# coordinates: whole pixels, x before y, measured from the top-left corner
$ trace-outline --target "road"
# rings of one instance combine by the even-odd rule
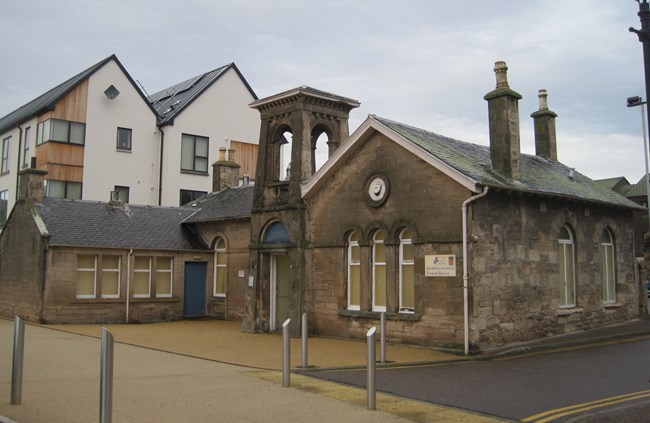
[[[378,369],[376,374],[377,390],[415,399],[483,413],[513,420],[536,422],[584,421],[595,422],[607,421],[650,422],[650,338],[613,344],[487,361],[476,361],[426,366]],[[365,387],[367,374],[363,370],[349,371],[315,371],[308,374],[320,378]]]

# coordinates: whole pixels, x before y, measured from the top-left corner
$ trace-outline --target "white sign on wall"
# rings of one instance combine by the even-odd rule
[[[430,277],[456,277],[456,264],[455,255],[425,255],[425,276]]]

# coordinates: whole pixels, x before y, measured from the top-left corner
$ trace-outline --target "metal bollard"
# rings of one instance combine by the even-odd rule
[[[375,383],[376,361],[375,337],[376,327],[372,327],[367,333],[367,410],[376,410],[376,388]]]
[[[302,344],[301,367],[303,368],[308,368],[308,326],[307,313],[305,312],[302,316]]]
[[[381,325],[380,342],[380,355],[381,363],[386,363],[386,312],[382,312],[380,321]]]
[[[11,399],[10,403],[16,405],[21,404],[22,396],[23,367],[24,357],[24,323],[21,318],[15,315],[14,324],[14,346],[13,353],[12,374],[11,395]]]
[[[100,423],[112,423],[112,408],[113,386],[113,364],[114,340],[113,336],[106,328],[102,328],[101,337],[101,352],[100,375]]]
[[[283,348],[282,352],[283,366],[283,387],[290,387],[290,323],[291,319],[289,318],[282,324],[283,330]]]

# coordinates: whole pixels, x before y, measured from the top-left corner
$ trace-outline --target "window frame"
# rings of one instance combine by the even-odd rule
[[[197,135],[182,133],[181,138],[180,171],[185,172],[203,174],[207,175],[209,172],[209,137]],[[186,141],[191,142],[192,146],[192,168],[184,168],[184,145]],[[206,156],[197,155],[197,141],[205,141]],[[205,170],[197,169],[197,160],[205,161]]]
[[[399,313],[415,313],[415,251],[413,243],[413,230],[406,228],[400,232],[399,239]],[[404,292],[405,288],[409,288],[412,290],[411,295],[413,299],[413,307],[404,307]],[[410,283],[410,287],[404,287],[404,267],[410,267],[413,279]],[[404,251],[405,245],[410,245],[412,249],[413,258],[409,260],[404,259]],[[410,232],[410,237],[406,238],[404,237],[407,232]]]
[[[154,257],[142,255],[134,256],[133,270],[134,274],[134,288],[135,286],[135,273],[148,273],[148,292],[145,294],[136,294],[134,289],[132,296],[134,298],[151,298],[152,280],[152,262]],[[148,261],[148,269],[138,269],[136,266],[136,258],[146,258]]]
[[[24,136],[23,155],[23,162],[22,167],[27,169],[30,165],[30,158],[29,154],[30,148],[30,142],[29,137],[30,139],[31,126],[29,126],[25,128],[24,132]]]
[[[125,204],[129,203],[130,189],[130,187],[126,186],[121,186],[115,185],[114,188],[114,192],[118,192],[118,200]]]
[[[4,190],[0,191],[0,229],[5,227],[8,216],[8,210],[9,212],[8,205],[8,190]]]
[[[616,285],[616,263],[615,259],[616,255],[616,251],[612,231],[608,228],[604,228],[600,244],[602,253],[601,256],[601,268],[603,288],[603,304],[612,304],[616,303],[617,296]],[[605,235],[608,239],[605,240]]]
[[[173,295],[173,274],[174,262],[173,257],[164,257],[156,257],[156,269],[155,273],[154,290],[155,298],[171,298]],[[159,277],[162,274],[169,274],[169,286],[168,293],[158,293],[158,286],[163,283]],[[160,269],[159,263],[164,260],[169,260],[169,269]]]
[[[116,149],[117,151],[126,152],[131,152],[132,150],[132,128],[117,127],[116,142]],[[121,139],[120,134],[124,134],[128,135],[128,146],[125,147],[121,146],[120,139]]]
[[[179,196],[179,206],[184,206],[182,205],[188,204],[205,195],[207,195],[207,192],[203,191],[196,191],[192,190],[180,189]],[[190,201],[184,202],[183,201],[183,193],[190,194],[191,198]]]
[[[214,247],[215,254],[214,259],[214,270],[213,297],[218,297],[223,298],[227,296],[227,279],[228,281],[227,266],[228,255],[227,252],[227,244],[225,238],[219,235],[215,240]],[[223,275],[224,279],[222,285],[222,292],[218,291],[218,282],[219,269],[223,269]],[[220,264],[219,256],[224,256],[223,264]],[[219,241],[223,242],[223,248],[219,248]]]
[[[118,255],[102,255],[101,260],[102,263],[101,268],[101,281],[100,298],[120,298],[121,284],[121,261],[122,257]],[[117,273],[117,294],[104,294],[104,273]],[[105,268],[105,257],[113,257],[117,258],[117,268]]]
[[[52,198],[60,198],[77,200],[81,200],[83,197],[83,183],[81,182],[60,180],[50,179],[46,179],[45,184],[45,196]],[[55,182],[59,182],[65,184],[63,185],[64,197],[54,197],[50,195],[51,184]],[[74,197],[70,197],[68,194],[69,192],[70,184],[79,184],[79,198]]]
[[[361,311],[361,250],[358,233],[355,231],[348,236],[346,252],[347,258],[347,310]],[[353,280],[352,282],[353,269],[355,269],[359,279],[356,283],[358,283],[358,303],[352,303],[352,289]],[[353,259],[353,249],[358,249],[358,260]]]
[[[36,145],[38,146],[48,142],[54,142],[74,145],[83,146],[85,145],[86,124],[82,122],[71,121],[67,120],[50,118],[38,123],[37,128],[37,132]],[[66,130],[67,134],[66,140],[59,140],[51,139],[54,137],[55,127],[57,123],[63,123],[67,126]],[[73,126],[75,127],[79,126],[82,130],[81,142],[71,142],[72,137],[71,137]],[[45,130],[46,126],[48,134]]]
[[[95,254],[77,254],[77,277],[75,281],[75,287],[76,291],[75,294],[77,299],[95,299],[97,295],[97,274],[98,256]],[[82,295],[78,294],[78,285],[79,281],[78,277],[79,273],[90,273],[91,271],[93,274],[93,291],[92,295]],[[83,268],[79,267],[79,256],[92,257],[94,262],[94,268]]]
[[[2,142],[2,150],[0,164],[0,175],[10,174],[10,165],[9,161],[10,155],[10,148],[11,136],[7,136],[9,137],[4,138]]]
[[[561,285],[560,289],[565,291],[560,296],[560,308],[576,308],[577,302],[575,264],[575,256],[576,258],[574,235],[572,228],[568,225],[562,225],[558,239],[559,250],[558,259],[559,270],[564,269],[564,275],[560,274],[560,281]],[[561,238],[563,230],[568,234],[568,238]],[[567,280],[570,275],[571,281]],[[567,273],[569,270],[571,273]],[[570,284],[572,289],[570,290]]]
[[[377,312],[387,312],[387,287],[388,283],[387,276],[387,257],[385,245],[385,236],[383,231],[378,230],[373,234],[372,245],[372,311]],[[377,291],[382,288],[378,286],[378,280],[377,275],[378,271],[383,272],[384,278],[384,305],[377,304]],[[377,261],[378,245],[383,245],[383,261]],[[380,234],[383,239],[377,239]]]

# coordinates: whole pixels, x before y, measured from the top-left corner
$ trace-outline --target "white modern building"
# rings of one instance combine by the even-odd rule
[[[3,224],[16,199],[20,170],[31,167],[46,171],[46,195],[53,197],[106,201],[117,196],[123,202],[145,205],[178,206],[210,191],[212,186],[212,163],[217,161],[219,148],[240,150],[239,163],[248,163],[240,170],[254,175],[255,166],[248,162],[257,155],[256,145],[259,137],[259,116],[247,105],[258,98],[233,63],[200,75],[149,96],[140,89],[115,55],[111,55],[0,119],[0,228]]]

